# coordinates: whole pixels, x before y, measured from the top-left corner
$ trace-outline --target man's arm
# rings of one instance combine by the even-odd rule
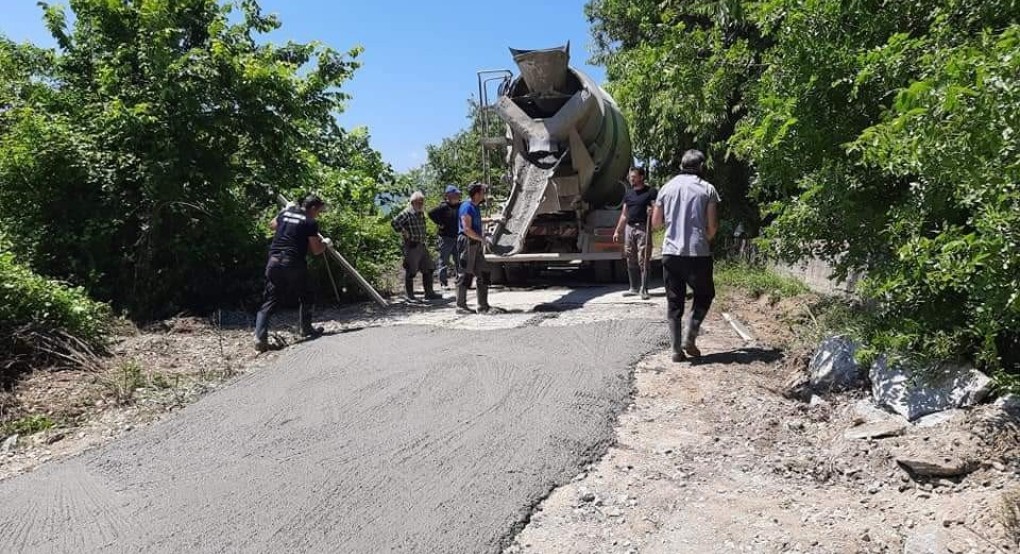
[[[275,232],[278,227],[278,219],[279,218],[275,217],[269,222],[269,229]]]
[[[654,206],[652,222],[653,230],[657,230],[663,228],[665,224],[664,219],[664,214],[663,209],[661,204],[657,202]]]
[[[323,254],[326,250],[326,244],[319,235],[308,236],[308,241],[309,251],[314,255],[319,255]]]
[[[391,221],[391,226],[397,233],[401,234],[404,239],[408,239],[409,235],[407,228],[407,219],[409,215],[409,212],[403,211]]]
[[[472,229],[472,218],[470,214],[465,214],[460,216],[461,223],[463,227],[463,234],[471,239],[481,242],[484,242],[484,238]]]
[[[626,204],[623,204],[620,217],[614,230],[614,234],[612,238],[614,243],[619,242],[621,233],[626,223]]]
[[[441,227],[443,226],[443,222],[441,218],[440,212],[444,207],[442,204],[438,206],[427,212],[427,215],[430,220],[434,222],[437,226]]]
[[[718,215],[717,202],[713,201],[708,203],[707,210],[707,227],[706,231],[708,240],[712,242],[718,230]]]

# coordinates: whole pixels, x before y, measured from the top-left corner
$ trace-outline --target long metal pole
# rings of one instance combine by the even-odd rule
[[[332,256],[334,260],[338,262],[347,274],[354,278],[361,288],[371,296],[375,302],[384,307],[389,307],[388,303],[354,267],[335,249],[331,246],[327,246],[327,253]],[[277,194],[277,200],[283,207],[290,203],[282,194]],[[320,239],[324,238],[319,234]]]

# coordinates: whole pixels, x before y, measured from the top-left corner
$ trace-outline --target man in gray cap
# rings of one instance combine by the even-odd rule
[[[667,319],[672,337],[673,361],[680,362],[688,356],[697,357],[701,354],[696,345],[696,337],[714,298],[713,261],[710,244],[718,229],[718,205],[721,199],[713,185],[702,178],[706,159],[704,154],[697,150],[688,150],[682,157],[680,174],[668,182],[659,192],[653,214],[653,227],[658,228],[665,226],[666,232],[662,248],[664,277],[667,300]],[[692,313],[685,329],[681,322],[688,285],[693,291]]]
[[[414,278],[416,273],[421,272],[422,276],[426,300],[442,299],[442,296],[435,293],[433,287],[433,266],[425,245],[426,233],[426,226],[424,212],[425,197],[421,191],[416,191],[411,195],[408,207],[394,218],[391,223],[394,230],[401,234],[403,241],[402,247],[404,258],[403,266],[405,270],[405,291],[408,301],[415,301],[414,286]]]
[[[453,184],[446,186],[445,193],[445,201],[428,212],[428,216],[438,227],[438,258],[437,262],[439,282],[445,290],[449,287],[450,269],[452,269],[454,281],[457,277],[456,254],[459,223],[458,213],[461,203],[461,191]]]

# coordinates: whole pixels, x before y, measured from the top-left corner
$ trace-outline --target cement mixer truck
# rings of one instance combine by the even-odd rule
[[[588,76],[569,66],[569,45],[543,50],[510,50],[520,74],[515,77],[510,70],[480,71],[478,77],[483,149],[494,148],[505,150],[508,171],[504,178],[510,189],[506,197],[492,199],[500,204],[501,222],[490,229],[494,244],[485,259],[494,266],[493,281],[526,279],[533,270],[549,267],[590,268],[595,281],[606,282],[627,279],[620,244],[613,243],[612,234],[620,213],[620,204],[627,187],[626,177],[632,161],[632,146],[626,122],[613,99]],[[483,151],[483,171],[488,182],[492,182],[486,156]]]

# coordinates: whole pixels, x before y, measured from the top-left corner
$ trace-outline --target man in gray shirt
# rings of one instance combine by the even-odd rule
[[[687,356],[696,357],[701,355],[695,343],[698,332],[715,296],[713,276],[713,261],[710,244],[718,229],[718,206],[720,199],[715,187],[701,177],[706,159],[704,154],[697,150],[689,150],[683,154],[680,174],[669,181],[659,192],[653,214],[653,227],[666,229],[662,252],[662,259],[667,300],[667,319],[672,337],[673,361],[683,361]],[[693,291],[692,313],[685,329],[681,322],[688,285]]]

